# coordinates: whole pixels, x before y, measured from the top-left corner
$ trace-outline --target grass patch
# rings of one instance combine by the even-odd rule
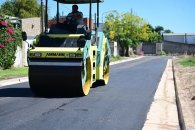
[[[160,54],[162,56],[166,56],[167,55],[165,51],[161,51]]]
[[[116,57],[112,56],[111,55],[110,61],[112,62],[120,60],[125,59],[125,57],[117,56]]]
[[[188,67],[195,66],[195,57],[188,57],[184,58],[181,58],[180,62],[179,60],[180,65],[185,66],[183,67]]]
[[[5,79],[7,79],[17,77],[21,77],[29,75],[28,74],[28,67],[23,67],[21,68],[13,68],[5,70],[1,70],[0,68],[0,80]]]

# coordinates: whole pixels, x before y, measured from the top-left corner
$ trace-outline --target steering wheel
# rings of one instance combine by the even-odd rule
[[[66,19],[68,23],[69,21],[69,23],[75,20],[76,19],[72,16],[67,16]]]

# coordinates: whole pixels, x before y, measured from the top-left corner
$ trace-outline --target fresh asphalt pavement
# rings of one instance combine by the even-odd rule
[[[109,85],[92,88],[89,95],[84,97],[58,98],[42,98],[34,97],[29,88],[28,82],[19,84],[7,86],[0,88],[0,130],[12,129],[15,130],[29,130],[27,129],[36,130],[40,129],[55,130],[141,130],[143,126],[157,87],[167,63],[168,57],[147,57],[134,61],[127,62],[111,66],[111,72]]]

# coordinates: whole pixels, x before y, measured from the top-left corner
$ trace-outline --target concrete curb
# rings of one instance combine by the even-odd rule
[[[0,81],[0,88],[6,86],[10,85],[17,84],[25,82],[28,82],[28,77],[20,77],[18,78],[17,78],[5,80]],[[109,64],[112,65],[113,65],[122,63],[130,61],[137,60],[143,58],[143,56],[139,56],[141,57],[132,58],[124,59],[126,60],[116,61]]]
[[[172,65],[172,61],[170,58],[167,63],[167,65],[160,81],[156,92],[154,97],[154,101],[152,103],[150,107],[150,109],[147,115],[147,118],[143,127],[142,130],[178,130],[180,129],[178,117],[176,102],[175,95],[175,89],[173,77]]]
[[[123,60],[112,62],[111,61],[110,65],[114,65],[117,64],[131,61],[140,59],[144,57],[145,56],[139,56],[141,57],[131,58],[130,58]]]
[[[180,126],[182,130],[186,130],[186,126],[183,114],[182,110],[183,112],[182,108],[179,96],[178,87],[177,81],[178,82],[179,82],[178,79],[179,79],[176,75],[175,67],[174,64],[174,60],[172,61],[173,67],[172,66],[173,72],[173,74],[175,87],[176,95],[176,100],[178,112],[178,114]]]

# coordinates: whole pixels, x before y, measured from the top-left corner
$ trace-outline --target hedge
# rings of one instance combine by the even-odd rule
[[[16,56],[15,58],[16,49],[17,51],[17,46],[20,46],[21,48],[22,44],[21,29],[18,29],[14,28],[12,24],[9,19],[4,18],[3,16],[0,16],[0,69],[9,69],[14,63]]]

